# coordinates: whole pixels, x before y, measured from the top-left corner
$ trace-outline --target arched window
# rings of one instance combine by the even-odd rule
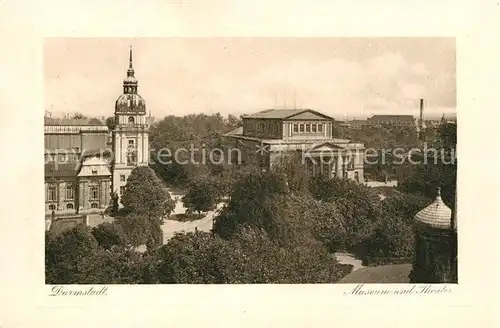
[[[134,117],[130,116],[128,119],[128,123],[130,124],[134,124],[135,122],[135,121]]]
[[[69,200],[73,200],[74,198],[74,188],[72,184],[67,184],[66,187],[66,199]]]
[[[67,209],[73,209],[74,207],[75,206],[71,203],[68,203],[66,206]]]
[[[91,206],[91,208],[98,208],[98,204],[96,203],[92,203]]]
[[[99,186],[97,184],[93,184],[91,185],[90,186],[90,199],[98,199],[99,197]]]
[[[51,204],[50,206],[49,204],[49,210],[55,210],[55,205]]]

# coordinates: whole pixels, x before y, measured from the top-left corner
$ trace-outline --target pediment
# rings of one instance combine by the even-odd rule
[[[305,110],[301,112],[290,116],[286,118],[289,120],[333,120],[332,118],[328,116],[318,112],[311,110]]]
[[[345,148],[339,145],[334,144],[329,142],[321,144],[312,147],[310,151],[318,152],[325,151],[341,150],[345,149]]]

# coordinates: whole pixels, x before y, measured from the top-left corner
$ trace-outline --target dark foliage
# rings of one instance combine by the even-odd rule
[[[121,200],[124,207],[128,212],[141,216],[153,218],[160,221],[171,213],[175,206],[174,203],[162,182],[157,177],[154,171],[148,167],[135,167],[132,171],[127,180],[126,188]]]

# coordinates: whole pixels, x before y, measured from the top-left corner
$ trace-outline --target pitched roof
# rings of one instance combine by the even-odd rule
[[[315,111],[311,109],[268,109],[243,117],[244,118],[251,118],[274,119],[284,119],[292,117],[305,112],[309,112],[323,117],[330,120],[333,120],[333,118],[319,112]]]
[[[57,163],[46,163],[44,169],[44,173],[45,177],[72,177],[76,176],[76,175],[78,168],[78,163],[74,162],[76,163],[63,163],[65,164]]]
[[[95,157],[88,157],[83,160],[80,172],[79,172],[78,176],[82,177],[87,176],[107,176],[111,175],[111,173],[108,166],[108,162],[101,158]]]
[[[57,125],[78,126],[101,126],[105,125],[105,123],[99,119],[95,118],[87,119],[79,119],[59,118],[55,118],[45,117],[44,120],[44,125]]]
[[[230,131],[225,134],[226,136],[237,135],[242,135],[243,133],[243,127],[239,127],[237,128],[236,128]]]
[[[410,115],[374,115],[369,119],[372,120],[390,120],[409,121],[413,121],[415,120],[414,116]]]

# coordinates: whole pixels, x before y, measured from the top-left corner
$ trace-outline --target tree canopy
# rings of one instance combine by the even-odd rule
[[[148,167],[140,166],[133,169],[127,180],[126,187],[121,199],[121,201],[127,211],[143,217],[154,218],[160,221],[171,213],[175,205],[163,183],[157,177],[154,171]]]

